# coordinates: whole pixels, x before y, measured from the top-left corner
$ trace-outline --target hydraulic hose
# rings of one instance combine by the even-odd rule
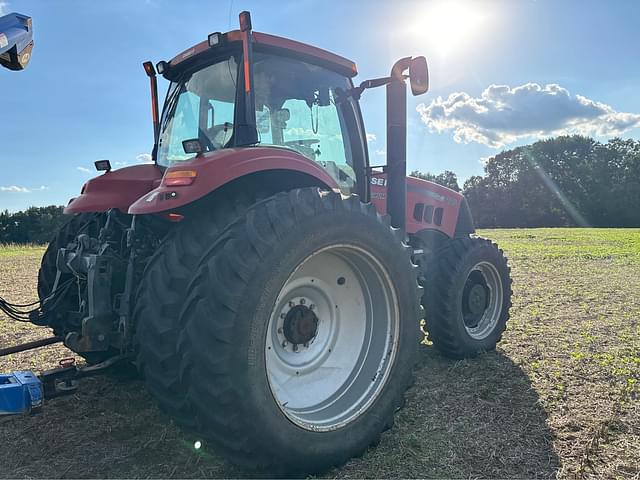
[[[72,285],[74,279],[70,279],[60,285],[50,295],[44,299],[27,304],[13,304],[0,297],[0,311],[4,312],[9,318],[15,321],[31,323],[37,323],[45,319],[59,304],[64,297],[66,293]],[[28,307],[36,307],[30,309]]]

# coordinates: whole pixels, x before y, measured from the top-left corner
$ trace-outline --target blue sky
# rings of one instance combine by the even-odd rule
[[[429,59],[432,91],[423,96],[409,99],[408,168],[437,173],[450,168],[462,179],[482,172],[482,159],[514,146],[559,133],[588,133],[604,140],[613,135],[640,139],[640,64],[638,60],[640,1],[536,0],[311,1],[219,0],[198,1],[142,0],[83,1],[79,0],[0,0],[0,13],[16,11],[33,16],[36,43],[31,64],[23,73],[0,69],[0,209],[18,210],[32,205],[65,204],[93,173],[93,160],[107,158],[117,166],[139,162],[150,149],[152,143],[148,83],[140,63],[168,59],[189,46],[205,39],[208,33],[236,28],[238,11],[251,10],[254,29],[314,44],[357,61],[360,73],[356,80],[387,75],[391,65],[400,56],[424,54]],[[384,89],[365,92],[362,101],[372,163],[384,162],[385,138]]]

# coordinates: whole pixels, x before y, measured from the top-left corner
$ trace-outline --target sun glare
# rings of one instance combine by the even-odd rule
[[[481,26],[487,22],[487,14],[478,9],[479,2],[449,0],[437,0],[428,6],[424,12],[411,27],[411,32],[418,37],[435,52],[443,58],[458,52],[469,45],[480,32]]]

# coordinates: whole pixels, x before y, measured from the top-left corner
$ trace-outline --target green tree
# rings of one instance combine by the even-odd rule
[[[6,211],[0,213],[0,243],[19,243],[24,244],[28,243],[41,244],[48,243],[66,220],[62,206],[48,206],[46,207],[31,207],[26,210],[13,213]]]
[[[501,152],[488,160],[485,165],[485,175],[481,177],[472,177],[465,182],[463,189],[478,225],[490,227],[583,226],[640,226],[640,141],[613,139],[604,144],[587,137],[575,135],[558,137]]]
[[[433,182],[451,189],[459,193],[461,190],[459,186],[457,176],[454,172],[447,170],[437,175],[432,174],[428,172],[424,173],[417,170],[415,170],[410,173],[410,176]]]

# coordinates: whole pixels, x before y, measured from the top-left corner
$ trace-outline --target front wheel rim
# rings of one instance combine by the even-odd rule
[[[502,314],[503,292],[502,282],[497,268],[491,263],[484,261],[473,266],[467,277],[462,296],[462,317],[466,331],[474,340],[483,340],[492,334],[498,324]]]
[[[265,362],[267,377],[272,394],[280,409],[293,423],[307,430],[316,431],[334,430],[354,421],[363,414],[378,397],[386,384],[395,360],[398,347],[400,316],[397,298],[390,276],[379,260],[362,248],[352,245],[333,245],[316,251],[301,262],[282,287],[269,319],[265,345]]]

